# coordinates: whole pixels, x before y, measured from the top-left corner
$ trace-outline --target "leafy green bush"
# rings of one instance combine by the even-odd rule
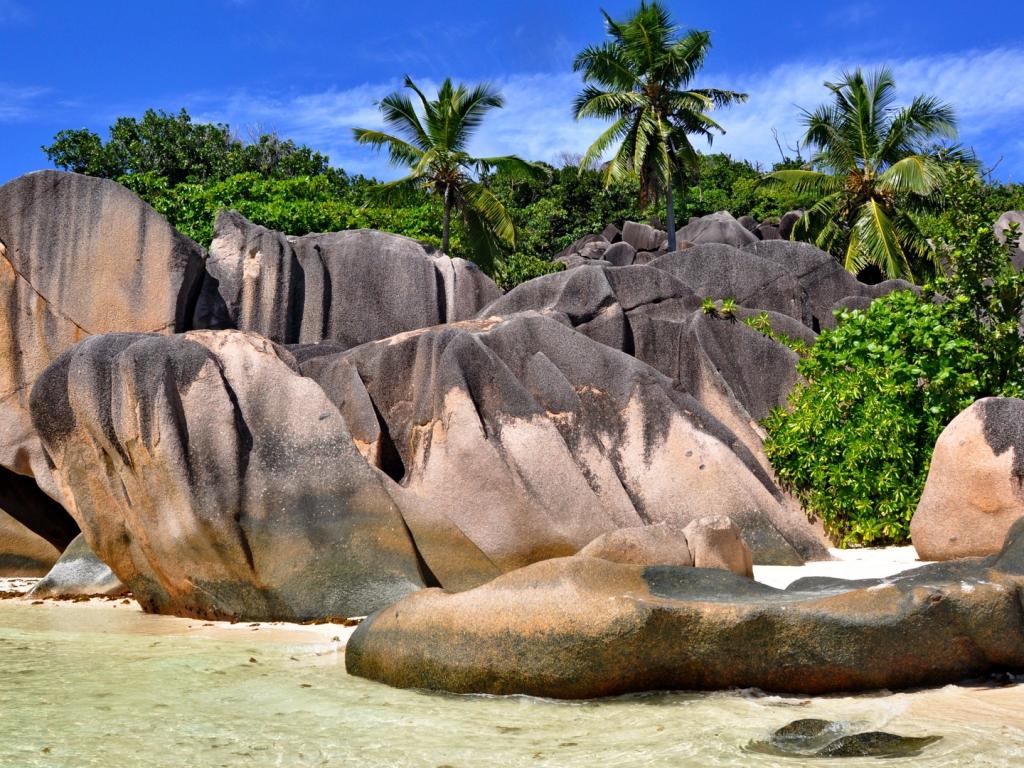
[[[493,278],[502,290],[507,291],[521,283],[540,276],[564,270],[565,266],[563,262],[555,262],[521,253],[513,253],[500,262]]]
[[[842,546],[900,544],[909,541],[909,523],[921,495],[935,441],[948,423],[975,400],[987,396],[1020,396],[1024,391],[1024,349],[1018,325],[1024,303],[1024,278],[1013,271],[1008,250],[995,240],[987,214],[972,203],[965,189],[963,199],[954,198],[941,246],[954,271],[918,296],[908,291],[895,293],[873,303],[867,311],[841,312],[836,330],[823,332],[798,369],[806,381],[791,394],[788,410],[777,409],[768,417],[766,451],[782,484],[796,493],[808,514],[820,516],[829,534]]]

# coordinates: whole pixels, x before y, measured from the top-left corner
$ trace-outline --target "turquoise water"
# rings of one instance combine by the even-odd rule
[[[1024,686],[977,689],[953,687],[912,694],[832,698],[775,697],[749,692],[714,694],[664,694],[585,703],[564,703],[526,698],[457,697],[395,690],[346,675],[340,646],[328,636],[284,634],[268,629],[201,630],[202,622],[147,616],[128,605],[43,604],[0,600],[0,766],[57,767],[188,766],[502,766],[795,766],[805,762],[750,753],[744,747],[792,720],[809,717],[849,721],[862,730],[883,729],[910,736],[937,734],[944,739],[917,757],[894,762],[926,766],[1002,766],[1024,760]],[[878,765],[874,759],[851,759],[839,765]]]

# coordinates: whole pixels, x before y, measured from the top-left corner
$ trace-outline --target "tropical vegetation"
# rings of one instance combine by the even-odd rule
[[[935,141],[956,139],[957,129],[953,108],[930,96],[916,96],[907,107],[896,107],[896,83],[890,70],[884,68],[867,74],[859,69],[845,74],[839,82],[825,84],[832,93],[832,101],[804,114],[805,144],[814,150],[808,168],[778,170],[768,177],[817,198],[794,228],[793,238],[806,239],[840,257],[847,269],[855,274],[873,265],[887,278],[923,279],[936,272],[937,254],[920,230],[913,214],[927,207],[942,187],[950,159],[964,159],[964,154],[955,147],[940,147]]]
[[[386,96],[379,105],[384,120],[398,135],[359,127],[353,131],[355,142],[386,150],[392,165],[409,167],[408,176],[379,186],[380,190],[422,190],[442,200],[442,250],[448,253],[450,242],[450,223],[453,210],[460,214],[478,262],[485,268],[491,268],[500,258],[502,246],[515,249],[515,227],[506,208],[485,183],[487,174],[499,170],[507,175],[527,177],[543,175],[543,168],[514,156],[474,158],[467,151],[468,142],[488,112],[504,105],[504,98],[488,84],[482,84],[471,88],[447,79],[442,83],[435,99],[429,99],[407,75],[404,83],[418,98],[422,112],[420,116],[408,95],[398,92]]]
[[[789,397],[789,408],[775,410],[767,421],[767,454],[782,484],[794,491],[810,514],[820,516],[828,532],[842,545],[905,544],[909,539],[909,523],[923,491],[933,447],[941,431],[959,413],[980,397],[1024,395],[1024,341],[1019,331],[1024,302],[1024,276],[1016,272],[1009,257],[1014,243],[999,245],[992,231],[993,217],[977,173],[969,167],[953,167],[943,192],[944,213],[932,224],[932,233],[950,271],[920,292],[900,291],[874,302],[866,311],[841,312],[835,330],[823,332],[797,367],[805,380]]]
[[[642,201],[664,194],[666,202],[666,224],[669,251],[676,249],[676,239],[674,186],[698,169],[699,161],[689,136],[700,135],[711,141],[715,133],[725,131],[709,114],[712,110],[747,100],[745,94],[719,89],[690,87],[702,67],[711,47],[710,32],[691,30],[680,36],[666,8],[660,2],[642,0],[638,11],[628,20],[617,22],[604,12],[609,41],[585,48],[574,60],[574,70],[582,73],[585,86],[573,105],[576,119],[595,117],[614,121],[588,148],[580,167],[588,167],[600,161],[617,143],[618,147],[603,168],[606,186],[636,176]]]

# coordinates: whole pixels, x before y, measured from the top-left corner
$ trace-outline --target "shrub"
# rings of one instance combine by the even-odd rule
[[[766,420],[766,451],[783,486],[795,492],[809,515],[818,516],[839,546],[901,544],[909,541],[909,524],[923,489],[934,443],[947,424],[974,401],[984,396],[1020,396],[1024,390],[1024,350],[1019,328],[1024,295],[1024,279],[1011,268],[1008,249],[1000,246],[992,234],[991,223],[965,199],[951,214],[950,225],[941,245],[954,271],[918,296],[909,291],[897,292],[873,303],[866,311],[840,312],[836,329],[824,332],[798,367],[806,382],[793,390],[787,410],[778,409]]]

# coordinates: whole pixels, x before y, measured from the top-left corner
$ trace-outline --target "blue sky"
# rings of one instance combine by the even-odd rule
[[[66,0],[0,0],[0,182],[48,164],[40,149],[58,129],[87,127],[102,132],[119,115],[139,115],[145,108],[188,109],[196,118],[227,122],[243,137],[257,130],[273,130],[324,151],[346,170],[385,177],[395,175],[381,158],[351,142],[351,127],[380,125],[374,102],[398,87],[405,72],[428,86],[449,75],[467,81],[490,80],[503,90],[508,106],[488,121],[471,149],[482,154],[516,153],[531,159],[553,161],[562,153],[580,153],[597,134],[601,123],[573,121],[569,105],[580,84],[570,67],[575,52],[604,36],[600,7],[621,18],[633,8],[636,0],[489,2],[263,0],[107,1],[94,3]],[[847,68],[885,64],[894,68],[901,94],[934,93],[954,104],[960,117],[962,137],[1003,180],[1024,181],[1024,4],[1019,0],[822,2],[811,0],[766,12],[763,1],[667,2],[681,26],[711,30],[714,48],[699,84],[747,91],[752,99],[717,116],[729,131],[714,148],[765,164],[778,158],[772,128],[790,145],[799,137],[799,107],[813,107],[827,96],[821,84]]]

